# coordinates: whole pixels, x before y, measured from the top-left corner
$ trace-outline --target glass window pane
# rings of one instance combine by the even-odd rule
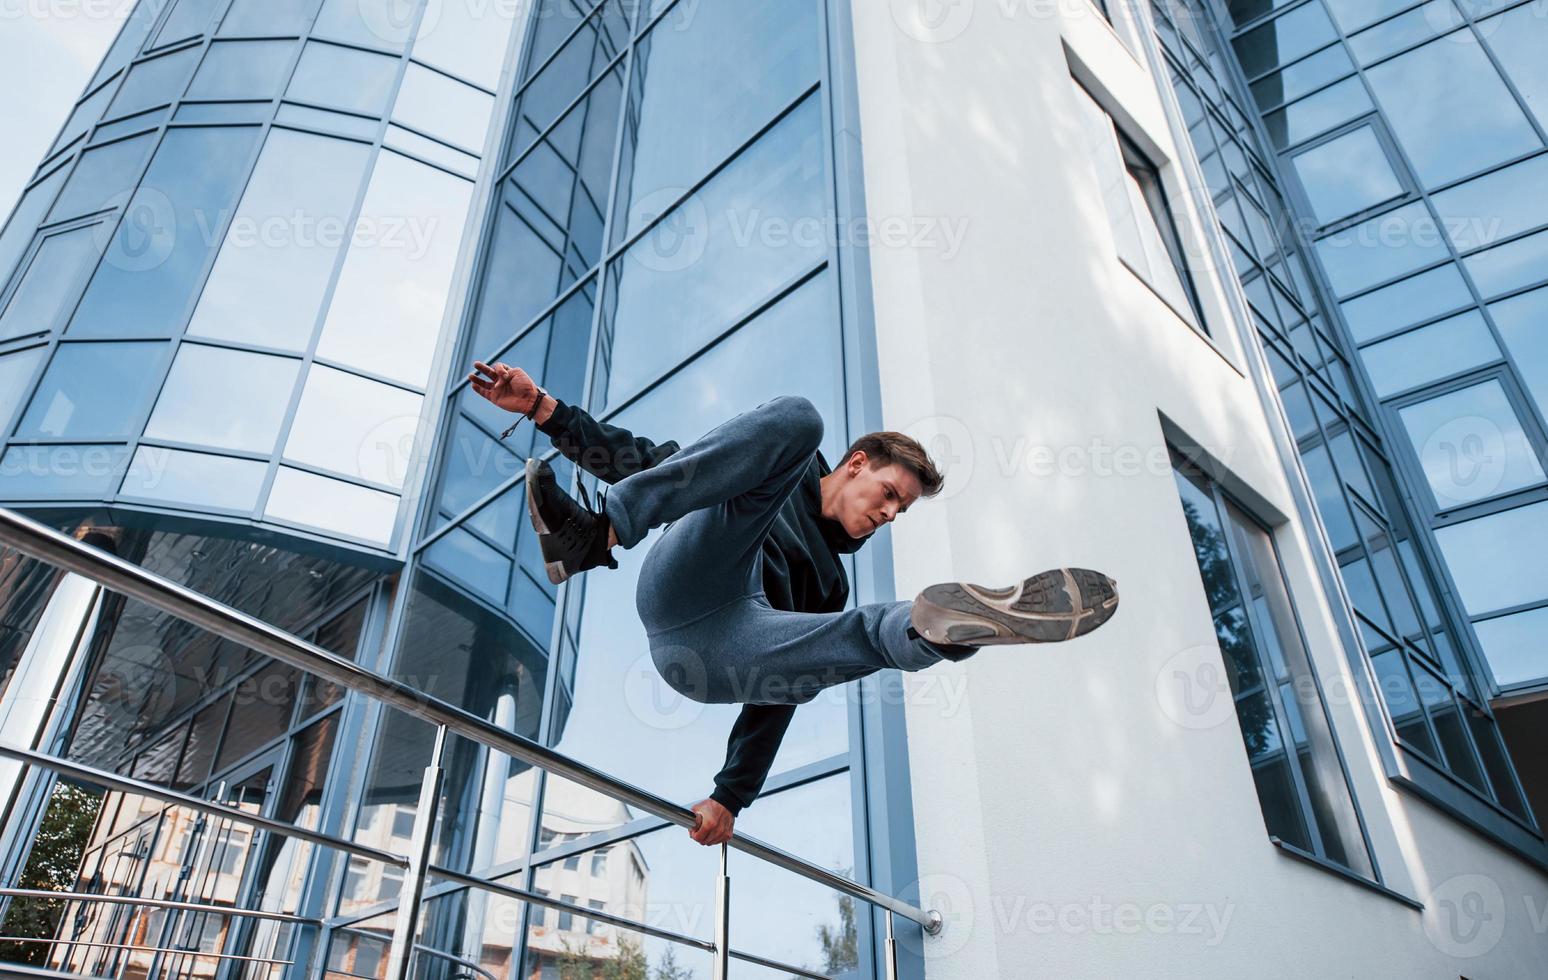
[[[146,134],[84,151],[50,214],[49,221],[56,221],[121,205],[137,182],[142,166],[157,141],[154,135]]]
[[[319,356],[422,388],[427,384],[430,363],[441,333],[444,310],[470,204],[472,184],[385,150],[378,159],[327,315],[318,349]]]
[[[314,365],[309,373],[285,449],[286,458],[355,478],[401,488],[414,453],[414,439],[417,433],[422,396],[321,365]]]
[[[140,112],[176,100],[182,93],[198,59],[200,49],[196,46],[142,62],[133,66],[108,111],[107,118],[115,118]]]
[[[20,436],[105,438],[128,437],[137,427],[149,400],[162,378],[166,345],[161,343],[62,344],[56,351],[17,432]],[[104,379],[112,379],[112,385],[104,384]]]
[[[1472,296],[1455,265],[1449,264],[1340,304],[1351,334],[1357,343],[1364,343],[1428,318],[1473,304]]]
[[[219,0],[176,0],[176,4],[153,43],[157,46],[162,46],[202,34],[209,27]]]
[[[307,32],[319,6],[319,0],[233,0],[218,32],[220,36],[278,36],[303,34]]]
[[[620,8],[626,4],[613,2],[596,5],[601,13],[587,18],[584,24],[527,84],[517,99],[513,112],[515,119],[507,147],[507,159],[514,159],[574,101],[585,91],[587,84],[609,66],[620,50],[620,41],[628,32],[618,22]],[[535,53],[557,38],[545,37],[552,28],[573,23],[546,8],[537,20],[538,37],[534,43],[534,51],[528,62],[528,72],[544,61]]]
[[[479,158],[395,125],[389,125],[384,138],[384,144],[421,160],[450,170],[471,180],[477,178]]]
[[[33,371],[47,348],[41,346],[0,355],[0,439],[9,434],[11,417],[27,392]]]
[[[213,247],[211,223],[230,213],[248,169],[259,131],[256,127],[172,129],[163,141],[138,191],[134,195],[67,331],[74,335],[167,335],[180,329],[203,278],[208,257]]]
[[[518,11],[525,15],[525,5],[489,3],[484,0],[445,0],[432,10],[439,15],[432,20],[429,10],[415,40],[413,54],[416,59],[450,72],[491,90],[496,89]]]
[[[1548,279],[1548,232],[1542,232],[1465,257],[1463,261],[1481,294],[1487,298]]]
[[[1370,65],[1384,57],[1428,39],[1443,30],[1449,30],[1461,26],[1465,22],[1450,0],[1432,0],[1430,2],[1349,38],[1349,47],[1361,65]],[[1473,43],[1471,37],[1460,35],[1455,39],[1462,43]]]
[[[370,115],[382,115],[387,109],[396,81],[399,61],[391,57],[314,41],[307,44],[286,92],[288,98]]]
[[[1543,417],[1548,418],[1548,290],[1537,290],[1491,305],[1489,309],[1520,375]]]
[[[1422,201],[1396,209],[1322,239],[1316,243],[1316,250],[1333,287],[1339,296],[1345,296],[1377,283],[1449,257],[1441,231]]]
[[[1463,314],[1362,349],[1360,353],[1379,397],[1384,397],[1462,372],[1497,359],[1501,356],[1486,323],[1476,310]]]
[[[664,197],[674,197],[695,183],[819,77],[818,4],[808,0],[791,3],[742,7],[725,4],[706,5],[683,25],[664,20],[645,37],[635,56],[637,75],[643,73],[644,82],[631,93],[632,106],[625,123],[625,152],[617,211],[618,242],[656,216]]]
[[[103,233],[101,225],[90,225],[46,237],[34,255],[16,290],[0,315],[0,341],[52,330],[60,317],[74,304],[83,283],[99,256]]]
[[[351,142],[278,129],[271,131],[189,326],[189,333],[296,351],[304,351],[313,337],[324,297],[370,155],[369,147]]]
[[[630,249],[617,267],[616,306],[610,325],[614,369],[607,396],[611,405],[634,393],[686,354],[751,311],[779,286],[826,253],[821,233],[772,235],[742,228],[750,219],[766,230],[779,222],[793,232],[807,224],[817,229],[824,214],[819,102],[811,98]]]
[[[8,283],[18,261],[33,242],[36,228],[54,200],[69,171],[68,166],[61,166],[21,195],[13,209],[10,218],[0,231],[0,283]]]
[[[1548,126],[1548,58],[1543,57],[1548,48],[1548,24],[1540,4],[1523,4],[1508,12],[1480,22],[1479,31],[1526,102],[1528,107],[1541,125]]]
[[[1398,11],[1409,5],[1413,0],[1326,0],[1328,6],[1344,31],[1348,33],[1368,24],[1373,23]]]
[[[1548,653],[1541,639],[1548,634],[1548,607],[1540,607],[1522,613],[1475,622],[1474,628],[1497,684],[1503,687],[1536,681],[1548,674]]]
[[[270,454],[286,411],[301,362],[295,359],[187,343],[181,345],[145,432],[146,437]]]
[[[401,51],[408,39],[418,15],[420,4],[417,0],[325,0],[313,29],[315,35],[368,46]]]
[[[1297,8],[1260,27],[1248,31],[1232,41],[1243,71],[1250,78],[1292,61],[1336,39],[1336,33],[1322,4],[1310,3]]]
[[[277,91],[289,66],[294,44],[288,41],[218,41],[211,44],[207,54],[188,90],[188,98],[215,99],[270,99]]]
[[[77,139],[93,126],[102,117],[103,109],[114,93],[114,86],[103,86],[75,107],[58,137],[49,150],[50,156]]]
[[[158,128],[163,122],[168,114],[166,107],[127,117],[119,121],[98,126],[92,135],[91,146],[101,145],[127,135],[141,133]],[[178,115],[182,117],[182,106]]]
[[[1324,132],[1348,120],[1375,109],[1360,78],[1351,78],[1293,103],[1264,117],[1270,140],[1276,148],[1283,149]]]
[[[406,72],[391,115],[394,120],[430,136],[445,140],[476,153],[482,153],[494,104],[493,97],[438,72],[410,62]]]
[[[1481,615],[1496,610],[1537,602],[1548,597],[1548,501],[1437,529],[1435,533],[1464,605],[1472,615]]]
[[[271,105],[266,102],[242,102],[238,103],[184,103],[178,106],[174,121],[180,123],[238,123],[261,124],[267,122],[271,112]]]
[[[267,467],[264,462],[173,450],[161,447],[141,446],[136,452],[119,492],[122,496],[201,508],[208,508],[249,513],[255,507]]]
[[[1367,77],[1394,133],[1405,148],[1420,180],[1427,186],[1434,186],[1542,145],[1485,53],[1476,43],[1460,43],[1450,38],[1442,38],[1367,70]]]
[[[1545,479],[1543,470],[1500,381],[1492,380],[1402,408],[1398,412],[1441,510],[1533,485]]]
[[[1278,72],[1252,83],[1250,87],[1254,100],[1260,109],[1269,109],[1312,92],[1354,71],[1353,63],[1343,45],[1333,45]]]
[[[385,546],[391,536],[399,502],[398,496],[283,466],[278,469],[265,511],[266,517],[308,526],[330,535],[353,537]]]
[[[1432,200],[1445,230],[1459,251],[1467,251],[1489,245],[1518,233],[1533,230],[1548,223],[1548,195],[1542,194],[1541,189],[1548,184],[1548,154],[1536,156],[1435,195]]]
[[[13,445],[0,460],[0,473],[5,500],[12,501],[60,498],[82,500],[102,500],[118,486],[128,459],[127,447],[120,445]]]
[[[1372,127],[1361,127],[1292,157],[1291,162],[1318,220],[1323,226],[1403,194],[1403,188]]]

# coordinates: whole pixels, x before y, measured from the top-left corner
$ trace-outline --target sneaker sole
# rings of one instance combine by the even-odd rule
[[[539,543],[547,558],[544,537],[551,533],[548,527],[541,517],[535,492],[540,462],[534,458],[529,458],[525,465],[525,493],[529,517],[534,530],[539,536]],[[570,574],[561,561],[545,561],[545,572],[551,584],[560,585],[569,578]]]
[[[991,589],[966,583],[943,583],[926,588],[915,600],[911,614],[913,627],[929,641],[952,644],[981,645],[1062,642],[1090,633],[1113,617],[1119,602],[1116,584],[1107,576],[1089,569],[1069,568],[1044,572],[1008,589]]]

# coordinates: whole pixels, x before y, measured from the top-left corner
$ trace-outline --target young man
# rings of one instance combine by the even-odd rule
[[[819,451],[824,422],[809,400],[779,397],[727,421],[688,447],[653,442],[597,420],[547,394],[520,368],[476,362],[469,379],[475,391],[501,408],[530,417],[562,454],[613,487],[600,510],[567,495],[546,462],[527,461],[526,496],[550,580],[555,583],[594,567],[617,568],[610,549],[636,547],[655,526],[668,526],[644,560],[635,596],[654,662],[667,684],[692,701],[743,704],[713,794],[692,808],[700,819],[690,836],[706,846],[730,839],[736,817],[760,792],[796,706],[828,688],[889,667],[911,671],[970,656],[982,645],[1059,641],[1086,634],[1111,618],[1119,602],[1114,581],[1085,569],[1054,569],[1003,590],[953,582],[930,586],[912,602],[881,603],[845,610],[850,589],[840,556],[857,551],[875,530],[942,489],[942,477],[919,443],[897,432],[876,432],[857,440],[834,471]]]

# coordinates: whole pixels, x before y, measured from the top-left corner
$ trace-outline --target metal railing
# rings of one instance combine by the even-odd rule
[[[896,978],[894,920],[897,915],[919,924],[927,935],[939,934],[943,918],[740,833],[720,847],[720,867],[715,890],[715,941],[708,943],[516,887],[433,865],[430,861],[433,828],[440,795],[442,754],[448,734],[458,735],[682,827],[692,828],[697,820],[692,811],[384,675],[378,674],[246,614],[7,509],[0,508],[0,544],[57,568],[69,571],[209,632],[410,714],[437,727],[435,746],[422,789],[408,856],[404,857],[279,821],[237,811],[227,806],[15,746],[0,745],[0,755],[98,785],[161,800],[405,869],[389,957],[387,980],[405,980],[414,950],[420,903],[429,875],[543,906],[562,909],[623,928],[707,950],[713,954],[715,980],[726,980],[730,957],[819,979],[821,975],[730,949],[730,902],[729,847],[885,911],[887,977]],[[202,911],[238,915],[241,910],[212,905]]]

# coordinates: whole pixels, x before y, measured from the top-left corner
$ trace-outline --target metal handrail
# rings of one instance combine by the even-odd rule
[[[242,909],[237,907],[130,896],[32,889],[0,888],[0,896],[12,898],[31,898],[72,902],[93,902],[227,915],[246,918],[272,920],[286,923],[321,926],[325,923],[322,919],[272,911]]]
[[[688,829],[697,821],[693,811],[614,777],[387,676],[381,675],[296,637],[264,621],[226,605],[5,508],[0,508],[0,543],[52,566],[70,571],[216,635],[391,706],[507,755]],[[736,833],[728,844],[765,862],[918,923],[929,935],[939,933],[943,921],[938,912],[923,910],[750,837]]]

